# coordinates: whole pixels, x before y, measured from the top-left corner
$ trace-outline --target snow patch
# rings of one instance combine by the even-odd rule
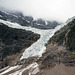
[[[9,68],[9,66],[6,67],[2,69],[0,69],[0,73],[1,72]]]
[[[19,65],[11,67],[4,71],[5,72],[0,73],[0,75],[3,75],[13,70],[15,70],[20,66]]]
[[[67,24],[73,20],[75,19],[75,16],[71,18],[67,18],[69,19],[66,21],[66,25]]]
[[[31,75],[32,74],[32,72],[36,74],[37,72],[39,72],[38,64],[35,62],[26,67],[27,67],[17,71],[8,75],[22,75],[24,71],[25,72],[26,70],[29,70],[29,75]],[[35,68],[37,68],[36,71]],[[34,70],[33,69],[34,69]],[[33,70],[33,71],[32,70]],[[34,72],[33,71],[34,71]]]
[[[46,20],[45,22],[46,26],[48,23]]]
[[[19,18],[15,15],[11,14],[13,16],[17,18]]]
[[[31,22],[27,20],[26,20],[29,24]]]
[[[36,23],[36,25],[40,26],[42,24]]]
[[[0,15],[1,18],[3,16],[1,15]]]
[[[40,71],[38,67],[38,64],[36,63],[30,68],[29,73],[29,75],[34,75]]]

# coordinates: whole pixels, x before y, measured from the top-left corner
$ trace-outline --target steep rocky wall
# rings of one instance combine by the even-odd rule
[[[55,33],[55,35],[49,40],[48,44],[50,44],[50,43],[54,45],[55,44],[57,44],[59,46],[65,46],[67,50],[74,51],[75,49],[75,18],[73,21],[69,23],[61,29]]]

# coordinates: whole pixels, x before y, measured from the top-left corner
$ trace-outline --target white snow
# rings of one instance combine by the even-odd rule
[[[2,10],[0,11],[6,14],[9,15],[9,13],[5,11]]]
[[[17,18],[19,18],[15,15],[11,14],[13,16]]]
[[[38,66],[39,65],[35,62],[31,64],[25,68],[19,70],[13,73],[9,74],[10,75],[22,75],[24,71],[29,70],[29,75],[31,75],[32,71],[30,70],[32,69],[38,68]],[[37,71],[35,73],[39,72],[39,70],[37,69]]]
[[[3,16],[1,15],[0,15],[1,18]]]
[[[45,52],[46,48],[46,46],[45,46],[48,41],[54,34],[54,33],[65,25],[74,19],[75,19],[75,17],[73,17],[73,18],[69,20],[64,24],[58,25],[60,26],[55,27],[55,29],[45,30],[43,30],[31,27],[22,26],[16,23],[12,23],[8,21],[0,20],[0,22],[4,23],[5,24],[10,27],[15,28],[27,30],[31,31],[35,33],[40,34],[40,39],[36,42],[33,44],[23,52],[22,57],[21,56],[20,60],[31,57],[36,56],[40,56],[38,57],[42,56],[42,53]]]
[[[23,20],[26,20],[24,19],[26,18],[22,17]]]
[[[46,26],[48,23],[46,20],[45,22]]]
[[[0,72],[1,72],[9,68],[9,66],[6,67],[1,69],[0,68]]]
[[[2,23],[12,28],[22,29],[21,28],[21,26],[20,25],[16,23],[12,23],[8,21],[0,20],[0,23]]]
[[[42,24],[36,23],[36,25],[40,26]]]
[[[27,20],[26,20],[29,24],[31,22]]]
[[[19,65],[11,67],[4,71],[5,72],[0,73],[0,75],[3,75],[13,70],[15,70],[20,66]]]
[[[71,18],[67,18],[69,19],[66,21],[67,24],[73,20],[74,18],[75,20],[75,16]]]
[[[36,62],[30,69],[29,71],[29,75],[34,75],[40,71],[38,67],[39,66]]]

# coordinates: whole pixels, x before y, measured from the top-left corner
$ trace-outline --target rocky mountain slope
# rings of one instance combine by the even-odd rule
[[[19,58],[24,50],[25,49],[30,46],[30,45],[36,41],[40,38],[40,35],[36,34],[32,32],[20,29],[12,28],[11,28],[7,26],[2,23],[0,23],[0,68],[10,65],[11,62],[14,61],[16,56]]]
[[[49,43],[56,44],[59,46],[65,46],[67,50],[74,51],[75,53],[75,18],[74,20],[70,22],[65,26],[56,32],[53,37],[49,40]]]
[[[25,16],[20,12],[12,12],[0,11],[0,19],[8,21],[15,22],[23,26],[29,26],[41,29],[52,29],[56,27],[56,26],[60,24],[61,23],[59,23],[56,21],[51,22],[49,21],[44,20],[40,18],[36,20],[36,18],[34,21],[34,18],[30,16]]]
[[[0,22],[1,29],[0,30],[1,31],[0,35],[1,35],[0,39],[0,43],[1,47],[0,48],[1,59],[0,65],[1,63],[1,68],[4,67],[6,68],[0,69],[0,74],[3,75],[47,75],[59,75],[57,74],[64,75],[74,75],[75,73],[75,38],[75,18],[70,21],[71,22],[65,23],[66,24],[65,26],[63,25],[65,24],[57,26],[55,29],[45,30],[43,30],[30,27],[22,26],[18,24],[9,22],[9,20],[0,20],[1,24]],[[44,22],[38,20],[39,23],[44,25]],[[43,53],[44,54],[40,57],[38,56]],[[22,55],[22,60],[20,60],[20,59]],[[40,35],[40,36],[38,35],[39,33]],[[71,68],[71,69],[68,68],[72,67]],[[69,72],[70,70],[71,72],[71,73]],[[25,31],[28,30],[30,31]],[[33,34],[36,33],[38,34]],[[6,51],[8,50],[9,52]],[[34,25],[33,23],[32,25]],[[49,39],[50,37],[50,41]],[[48,45],[47,43],[48,41]],[[46,48],[45,46],[46,44]],[[25,50],[24,52],[24,48]],[[5,24],[7,25],[4,25]],[[9,28],[10,27],[12,28]],[[33,32],[30,32],[31,31]],[[33,43],[35,44],[32,44]],[[8,67],[5,67],[6,66]]]
[[[62,66],[61,67],[61,69],[63,70],[65,69],[62,69],[62,67],[64,68],[68,68],[65,70],[64,75],[68,75],[67,74],[69,75],[70,73],[73,75],[74,75],[75,71],[74,67],[75,69],[75,19],[74,19],[66,25],[64,27],[57,31],[55,33],[50,39],[48,42],[49,43],[45,46],[47,47],[46,51],[43,55],[38,61],[39,64],[40,62],[40,67],[41,71],[36,75],[46,75],[43,73],[47,73],[47,75],[52,75],[52,74],[56,75],[60,74],[61,75],[63,74],[62,71],[61,73],[58,71],[57,70],[59,68],[61,64],[62,65],[66,65],[64,67]],[[70,67],[73,72],[71,72],[69,73],[69,69]],[[57,69],[55,69],[56,68],[57,64],[59,64],[59,67],[58,65]],[[53,72],[49,71],[53,69],[52,68],[56,71],[51,71]],[[58,73],[53,73],[56,72]]]

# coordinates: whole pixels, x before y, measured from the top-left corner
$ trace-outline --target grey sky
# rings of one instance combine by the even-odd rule
[[[68,20],[66,19],[69,18],[73,16],[75,16],[75,0],[0,0],[0,7],[2,7],[12,10],[12,9],[17,10],[19,10],[23,12],[25,16],[26,15],[29,15],[34,17],[35,18],[39,18],[39,17],[50,20],[55,20],[64,21]]]

